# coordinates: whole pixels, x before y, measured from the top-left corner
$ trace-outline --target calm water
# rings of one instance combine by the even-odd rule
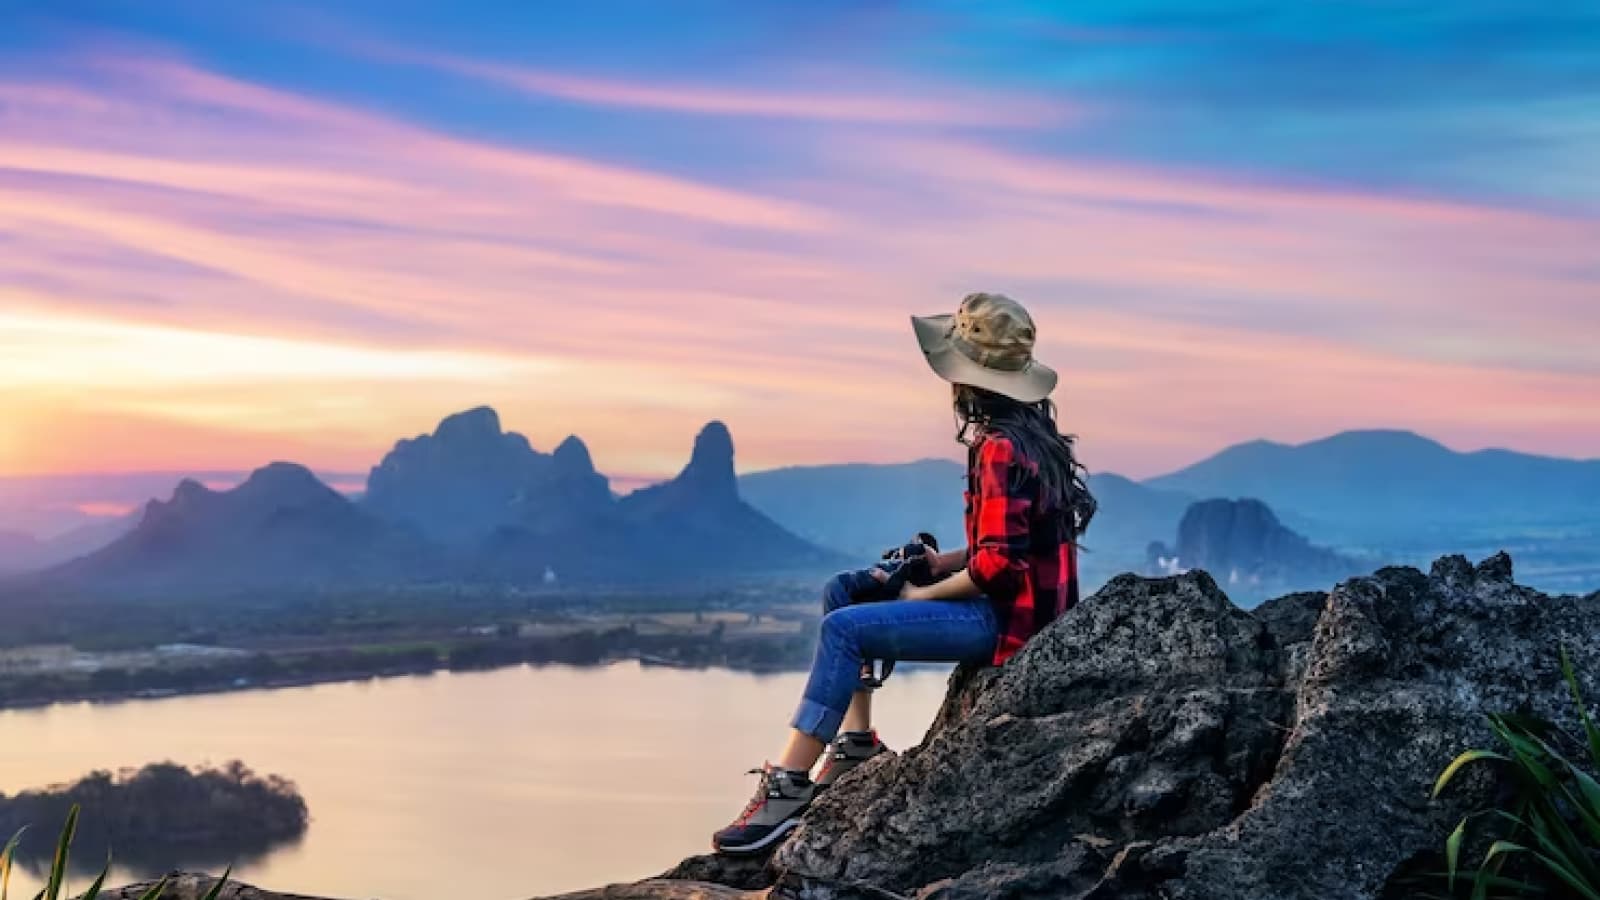
[[[298,782],[313,818],[303,841],[237,868],[239,879],[265,887],[332,897],[431,900],[444,895],[509,900],[649,876],[708,846],[709,833],[736,814],[755,786],[745,770],[777,751],[804,676],[642,668],[630,663],[595,669],[520,668],[100,705],[76,704],[0,713],[0,790],[7,793],[75,779],[93,769],[136,766],[159,759],[191,764],[241,759],[260,773],[279,773]],[[880,733],[896,749],[917,743],[943,696],[945,677],[941,671],[898,672],[877,698]],[[25,872],[12,890],[28,897],[38,886]],[[152,875],[123,868],[114,872],[113,884]]]

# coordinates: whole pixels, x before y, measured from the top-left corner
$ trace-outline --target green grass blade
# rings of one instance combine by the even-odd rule
[[[231,874],[231,864],[223,874],[202,897],[201,900],[216,900]]]
[[[81,808],[75,803],[70,809],[58,842],[47,884],[43,892],[44,900],[59,900],[61,892],[64,886],[71,845],[74,839]]]
[[[1474,762],[1487,759],[1503,762],[1509,761],[1504,755],[1488,750],[1469,750],[1457,756],[1440,774],[1433,788],[1431,797],[1436,799],[1440,793],[1457,774],[1466,766]]]
[[[1600,731],[1593,722],[1587,710],[1575,672],[1565,646],[1559,648],[1561,670],[1582,723],[1589,746],[1592,766],[1600,767]]]
[[[6,900],[8,895],[9,879],[16,849],[26,828],[18,830],[0,851],[0,900]]]
[[[1582,842],[1565,817],[1552,807],[1541,813],[1538,818],[1539,828],[1537,835],[1546,853],[1552,856],[1574,875],[1590,885],[1600,885],[1600,870],[1593,861],[1591,852]]]
[[[110,870],[111,862],[110,856],[108,852],[106,865],[87,891],[78,900],[95,900],[97,899],[104,882]]]
[[[1489,877],[1497,873],[1497,868],[1490,868],[1497,862],[1515,853],[1529,852],[1525,846],[1504,839],[1493,842],[1486,852],[1474,882],[1472,896],[1473,900],[1486,900],[1490,882]]]
[[[1600,900],[1600,891],[1594,887],[1592,882],[1587,881],[1569,868],[1556,860],[1536,852],[1532,855],[1564,882],[1586,900]]]
[[[168,876],[164,876],[140,896],[139,900],[160,900],[164,892],[168,882]]]
[[[1447,886],[1450,890],[1454,890],[1457,875],[1460,849],[1468,819],[1464,817],[1446,839]]]

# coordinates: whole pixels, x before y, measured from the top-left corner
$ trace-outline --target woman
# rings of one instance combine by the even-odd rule
[[[829,602],[811,672],[787,744],[774,763],[763,765],[757,793],[736,820],[713,836],[713,847],[724,853],[753,853],[771,846],[793,828],[813,796],[849,769],[884,750],[870,727],[870,678],[862,675],[865,661],[879,659],[1003,664],[1034,634],[1078,601],[1076,542],[1096,509],[1073,454],[1072,439],[1058,433],[1049,396],[1057,381],[1057,373],[1032,358],[1035,324],[1021,304],[999,294],[972,294],[964,299],[955,315],[912,318],[915,334],[933,371],[952,384],[959,440],[968,447],[966,513],[967,548],[931,556],[933,571],[944,578],[926,587],[906,585],[897,600],[845,605]],[[814,783],[808,773],[831,742],[830,760]]]

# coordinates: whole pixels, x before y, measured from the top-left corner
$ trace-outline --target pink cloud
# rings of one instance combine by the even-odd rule
[[[102,58],[93,65],[119,76],[107,85],[0,82],[0,233],[15,251],[0,262],[0,307],[34,317],[77,316],[105,322],[133,355],[144,326],[160,326],[167,373],[193,359],[197,371],[180,386],[123,376],[90,392],[67,378],[34,386],[17,405],[29,446],[0,448],[0,468],[249,467],[275,457],[360,471],[396,436],[426,430],[442,413],[486,401],[546,449],[573,431],[588,439],[601,466],[643,480],[672,473],[704,419],[725,418],[735,430],[742,468],[844,459],[893,460],[951,452],[945,396],[908,341],[905,314],[941,310],[974,287],[1012,290],[1037,311],[1046,355],[1063,370],[1062,409],[1098,468],[1146,475],[1242,437],[1311,438],[1344,427],[1402,424],[1441,437],[1592,456],[1600,452],[1600,386],[1589,338],[1600,330],[1592,289],[1569,275],[1600,243],[1600,226],[1591,221],[1455,201],[1227,180],[1213,174],[1030,156],[967,140],[934,137],[908,119],[899,134],[816,113],[817,137],[784,148],[770,170],[821,172],[803,182],[773,175],[746,189],[441,134],[403,121],[236,81],[168,60]],[[220,385],[194,347],[244,347],[240,337],[273,337],[272,358]],[[394,361],[443,357],[483,363],[482,377],[395,377]],[[348,365],[310,391],[281,366]],[[756,103],[728,97],[618,93],[614,101]],[[17,362],[0,327],[0,375]]]

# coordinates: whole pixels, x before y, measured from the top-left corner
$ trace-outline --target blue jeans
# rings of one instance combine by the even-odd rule
[[[826,613],[822,619],[817,650],[803,697],[791,723],[795,729],[825,742],[837,735],[853,693],[861,687],[861,663],[870,659],[937,662],[982,662],[992,658],[998,639],[998,628],[991,604],[983,597],[959,601],[919,601],[893,600],[851,604],[848,580],[836,576],[823,591]]]

